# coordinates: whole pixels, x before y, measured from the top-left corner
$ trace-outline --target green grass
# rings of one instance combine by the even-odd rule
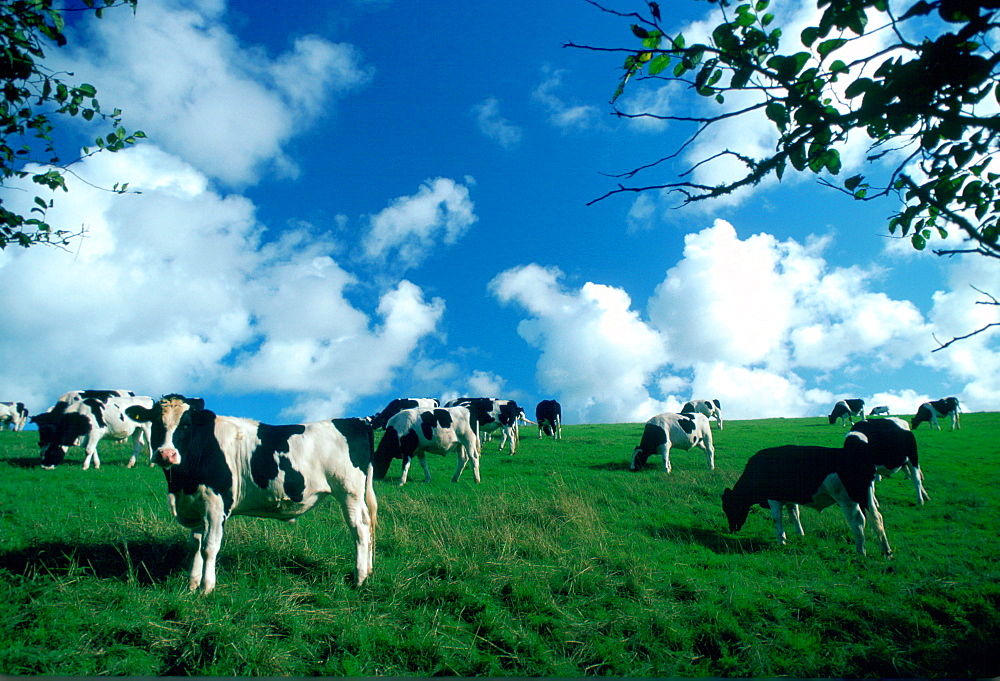
[[[380,505],[374,574],[361,590],[350,587],[351,549],[338,508],[326,503],[292,525],[236,516],[227,523],[216,592],[208,596],[187,593],[188,534],[168,516],[162,471],[144,466],[126,470],[127,449],[104,442],[101,470],[82,471],[79,448],[54,472],[38,469],[35,433],[0,433],[0,624],[0,673],[30,675],[628,676],[989,677],[1000,674],[991,649],[1000,638],[1000,496],[997,492],[1000,414],[964,414],[962,432],[916,431],[931,502],[918,509],[910,482],[898,474],[877,488],[894,559],[882,557],[869,530],[869,557],[857,558],[840,510],[802,511],[806,536],[777,547],[769,514],[756,508],[740,534],[728,533],[718,496],[757,449],[784,443],[838,446],[845,430],[820,418],[731,421],[716,436],[717,470],[707,471],[702,452],[674,452],[669,476],[653,465],[638,474],[628,471],[629,456],[641,433],[641,424],[564,426],[564,441],[539,440],[526,428],[515,458],[486,445],[480,486],[467,470],[458,484],[449,482],[455,459],[429,456],[434,479],[425,486],[418,466],[406,487],[398,488],[399,463],[376,488]]]

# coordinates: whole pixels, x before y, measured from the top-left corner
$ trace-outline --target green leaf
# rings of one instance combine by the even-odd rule
[[[838,49],[847,43],[847,39],[831,39],[822,42],[817,46],[817,51],[822,58],[824,58],[837,49]]]
[[[778,125],[779,129],[784,131],[789,121],[789,116],[787,110],[783,104],[777,101],[773,100],[767,104],[765,110],[766,116]]]
[[[845,188],[851,191],[855,190],[862,181],[864,179],[863,175],[855,175],[845,180],[844,183]]]
[[[820,36],[820,29],[816,27],[808,27],[802,31],[800,38],[803,45],[809,48],[815,40]]]
[[[846,88],[845,95],[848,98],[853,98],[865,93],[874,85],[874,82],[868,78],[863,77],[857,79]]]

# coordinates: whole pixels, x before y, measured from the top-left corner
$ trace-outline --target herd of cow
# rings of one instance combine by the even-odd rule
[[[376,415],[276,427],[245,418],[219,416],[206,408],[203,399],[168,394],[158,401],[123,390],[90,390],[65,393],[50,410],[30,418],[38,427],[42,468],[50,469],[62,463],[70,446],[85,447],[84,469],[101,466],[96,446],[103,439],[132,440],[131,468],[144,448],[151,463],[165,469],[168,505],[176,520],[190,530],[196,547],[188,587],[208,593],[216,587],[215,561],[221,545],[225,520],[233,514],[293,521],[330,493],[339,503],[356,548],[354,583],[361,586],[372,570],[378,508],[372,480],[384,480],[393,459],[402,459],[401,485],[405,485],[412,457],[417,457],[430,481],[425,453],[458,454],[458,464],[452,479],[456,483],[470,461],[475,481],[479,483],[482,441],[500,430],[500,450],[507,444],[515,455],[521,422],[536,424],[539,435],[561,439],[561,405],[552,399],[537,404],[534,423],[514,401],[489,398],[460,398],[443,404],[432,398],[395,399]],[[862,399],[837,402],[828,421],[852,424],[841,448],[788,445],[760,450],[749,459],[739,480],[722,494],[722,505],[732,533],[740,530],[754,504],[771,510],[779,544],[786,542],[781,510],[786,509],[798,534],[803,535],[798,506],[821,509],[838,503],[854,535],[857,551],[863,555],[866,518],[871,519],[885,555],[891,555],[873,485],[882,476],[904,468],[914,484],[918,505],[928,501],[912,429],[926,421],[940,429],[937,419],[951,416],[953,430],[959,426],[957,397],[922,404],[910,424],[898,418],[865,419]],[[680,413],[658,414],[645,424],[639,445],[632,451],[631,470],[640,470],[651,456],[660,455],[664,471],[671,472],[670,449],[704,449],[709,469],[715,469],[711,419],[724,429],[719,400],[696,400],[686,403]],[[23,403],[0,403],[0,425],[21,429],[29,417]],[[889,413],[886,407],[875,407],[869,416]],[[385,430],[376,448],[374,430]]]

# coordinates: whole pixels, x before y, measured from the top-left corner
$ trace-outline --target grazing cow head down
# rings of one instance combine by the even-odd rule
[[[655,424],[647,423],[644,427],[643,433],[639,445],[634,448],[632,458],[631,471],[639,471],[644,467],[649,457],[658,453],[660,446],[665,444],[667,440],[667,434],[661,426]]]
[[[387,426],[384,434],[373,456],[373,478],[376,480],[384,480],[391,464],[394,459],[402,459],[402,452],[399,435],[394,427]]]
[[[200,428],[214,423],[216,417],[215,413],[204,409],[204,401],[200,398],[187,398],[173,393],[164,397],[149,410],[139,405],[126,408],[126,415],[138,422],[151,422],[151,446],[153,453],[152,462],[165,468],[182,463],[183,455]]]
[[[38,425],[41,462],[43,468],[50,469],[60,464],[64,461],[68,448],[74,445],[90,431],[90,421],[81,413],[53,413],[45,412],[31,418],[31,422]]]
[[[740,530],[746,521],[752,504],[745,503],[738,499],[736,493],[730,488],[726,488],[722,495],[722,506],[728,520],[730,532],[736,532]]]

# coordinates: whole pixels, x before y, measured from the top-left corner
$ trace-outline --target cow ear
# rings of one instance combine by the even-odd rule
[[[125,411],[126,415],[131,419],[137,422],[149,422],[152,418],[152,410],[139,405],[133,405],[126,408]]]
[[[204,410],[205,402],[203,398],[190,398],[185,401],[191,408],[195,410]],[[213,416],[214,419],[214,413]]]
[[[192,412],[191,413],[191,420],[194,425],[198,426],[213,425],[216,418],[216,414],[209,410],[197,410]]]

